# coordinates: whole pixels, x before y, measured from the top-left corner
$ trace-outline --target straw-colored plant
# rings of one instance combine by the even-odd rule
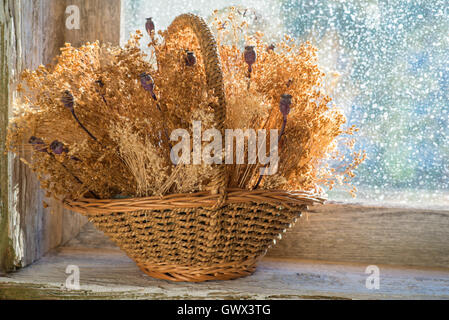
[[[58,199],[88,197],[104,198],[146,196],[201,191],[207,186],[212,178],[210,168],[207,164],[174,165],[169,157],[172,143],[169,139],[170,132],[179,128],[191,130],[192,120],[201,120],[205,129],[214,127],[212,105],[216,103],[213,93],[207,90],[205,72],[198,42],[193,33],[188,31],[169,37],[167,32],[152,33],[148,56],[141,50],[139,42],[144,36],[139,30],[123,48],[91,42],[77,49],[66,43],[55,65],[24,72],[19,90],[21,97],[9,126],[8,139],[9,150],[15,153],[35,171],[48,194]],[[357,152],[348,162],[338,153],[339,145],[346,142],[351,148],[354,142],[347,138],[355,131],[354,127],[344,129],[345,117],[324,93],[321,82],[324,76],[317,64],[315,50],[309,43],[298,44],[288,37],[273,44],[264,42],[262,33],[246,34],[244,25],[234,23],[237,12],[232,10],[225,22],[215,19],[214,23],[223,70],[227,105],[226,128],[238,129],[281,129],[285,120],[285,127],[279,146],[280,163],[277,175],[260,178],[260,165],[248,164],[225,165],[227,186],[248,189],[256,188],[318,190],[320,185],[333,186],[334,182],[347,183],[354,175],[354,170],[364,159],[364,152]],[[254,46],[257,58],[249,75],[241,42]],[[286,117],[280,109],[282,95],[291,95],[291,111]],[[339,160],[342,164],[338,169],[328,168],[326,164],[329,159]],[[190,66],[186,60],[187,51],[196,56],[196,63]]]

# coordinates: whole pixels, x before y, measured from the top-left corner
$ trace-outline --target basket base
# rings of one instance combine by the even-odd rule
[[[246,260],[248,261],[218,264],[206,266],[188,266],[160,263],[158,264],[141,262],[137,262],[138,267],[145,273],[151,277],[159,279],[168,280],[176,282],[200,282],[218,280],[230,280],[251,275],[256,269],[256,260]]]

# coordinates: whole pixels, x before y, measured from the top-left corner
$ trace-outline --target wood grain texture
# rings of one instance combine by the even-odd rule
[[[8,107],[11,101],[10,94],[10,74],[15,61],[12,58],[12,53],[15,47],[14,26],[14,18],[12,14],[13,7],[17,1],[8,0],[1,3],[0,8],[0,272],[11,270],[15,256],[10,239],[9,224],[9,198],[8,171],[8,156],[4,153],[6,136],[6,129],[8,125]]]
[[[97,39],[119,45],[120,37],[120,0],[81,0],[77,1],[53,0],[4,0],[3,5],[8,6],[7,10],[3,9],[10,17],[7,37],[11,39],[6,56],[2,51],[2,59],[7,59],[8,67],[7,87],[6,92],[2,83],[2,102],[1,117],[2,133],[11,112],[11,104],[14,97],[14,86],[17,81],[18,75],[24,68],[34,69],[41,64],[48,64],[53,62],[55,57],[65,42],[70,42],[76,45]],[[23,164],[17,159],[10,155],[9,160],[9,169],[5,170],[5,158],[1,159],[2,171],[2,198],[9,199],[9,203],[2,201],[2,206],[8,206],[9,216],[5,225],[1,225],[1,234],[7,228],[9,232],[7,242],[12,244],[15,257],[14,261],[7,262],[7,269],[26,266],[40,258],[51,249],[66,242],[75,236],[87,220],[83,216],[65,210],[61,204],[51,200],[46,200],[50,205],[50,209],[44,209],[42,203],[44,195],[34,174]],[[66,30],[65,20],[68,16],[65,11],[68,4],[76,4],[81,9],[81,30]],[[9,181],[11,187],[9,190],[3,185]],[[0,255],[1,262],[6,262],[6,258]],[[3,96],[5,92],[9,95],[5,100]],[[5,138],[2,136],[2,146]],[[6,107],[3,100],[7,101]]]
[[[410,209],[371,207],[366,207],[359,205],[328,204],[321,206],[312,207],[308,215],[301,218],[291,231],[286,233],[283,240],[267,253],[269,257],[289,257],[303,259],[334,261],[355,262],[369,264],[383,264],[449,268],[449,211],[437,211]]]
[[[75,46],[79,46],[87,42],[93,42],[97,40],[101,42],[107,42],[118,45],[120,41],[121,11],[121,0],[65,0],[66,6],[73,5],[77,6],[80,10],[80,30],[69,30],[65,28],[65,40]]]
[[[66,245],[55,250],[33,265],[18,272],[0,278],[0,298],[19,299],[200,299],[422,299],[449,299],[449,270],[443,270],[396,267],[380,265],[380,289],[370,290],[366,288],[366,265],[355,263],[331,263],[320,261],[309,261],[294,259],[265,258],[259,262],[257,271],[251,276],[230,281],[214,281],[202,283],[176,283],[151,278],[145,275],[126,254],[118,249],[90,225],[86,225],[82,233]],[[68,290],[65,285],[68,276],[65,272],[68,265],[75,265],[80,268],[80,291]]]

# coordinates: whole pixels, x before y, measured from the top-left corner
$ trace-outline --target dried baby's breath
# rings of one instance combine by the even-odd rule
[[[198,41],[192,31],[186,30],[169,38],[166,31],[162,32],[150,44],[152,54],[148,56],[140,50],[141,31],[132,36],[124,48],[90,43],[76,49],[67,44],[63,47],[55,65],[24,71],[19,89],[21,95],[8,129],[8,148],[23,159],[37,175],[45,189],[55,198],[96,197],[100,198],[146,196],[206,190],[212,178],[211,167],[205,164],[172,164],[170,157],[172,142],[168,138],[174,129],[185,129],[191,132],[192,121],[202,121],[203,131],[216,126],[213,109],[217,102],[214,92],[208,89],[203,59]],[[354,152],[350,159],[346,159],[338,152],[341,142],[357,130],[353,127],[344,130],[346,120],[340,109],[333,106],[321,85],[324,76],[317,65],[315,48],[310,43],[298,44],[288,37],[281,41],[265,41],[266,37],[261,33],[250,34],[245,32],[248,25],[233,18],[237,13],[232,10],[226,21],[214,19],[223,74],[227,108],[225,128],[236,129],[281,129],[283,118],[278,108],[282,94],[292,95],[292,107],[279,148],[280,156],[279,170],[276,175],[261,180],[260,188],[317,190],[317,184],[326,184],[331,187],[337,182],[348,184],[365,156],[363,152]],[[226,165],[228,187],[254,188],[259,177],[260,165],[243,164],[239,165]],[[254,45],[257,57],[249,80],[243,53],[245,44]],[[154,95],[143,88],[140,79],[142,73],[150,74],[154,80]],[[186,50],[193,52],[198,59],[194,67],[185,64]],[[57,155],[52,153],[50,146],[54,140],[62,143],[65,151]],[[73,111],[61,100],[65,92],[70,92],[74,100]],[[339,159],[341,167],[331,168],[325,165],[327,159]],[[353,149],[354,141],[347,138],[346,146]],[[273,43],[274,49],[266,50]]]

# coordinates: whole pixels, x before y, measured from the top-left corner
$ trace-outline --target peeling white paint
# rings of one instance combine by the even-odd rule
[[[13,153],[8,153],[8,166],[10,170],[8,170],[8,188],[10,192],[8,196],[9,222],[9,231],[15,256],[14,265],[18,267],[23,267],[25,252],[24,232],[21,226],[21,218],[20,213],[17,207],[19,202],[19,184],[14,182],[11,168],[13,168],[16,157]],[[18,70],[22,70],[22,48],[20,39],[21,29],[21,18],[19,13],[21,12],[21,2],[19,1],[14,4],[17,8],[14,11],[14,15],[12,22],[10,35],[11,47],[11,56],[16,58],[10,69],[10,85],[13,89],[18,76]],[[10,105],[11,107],[17,98],[17,92],[11,89]],[[9,114],[11,117],[12,108],[9,108]]]
[[[22,229],[20,225],[20,214],[17,208],[19,192],[19,185],[15,184],[13,187],[13,182],[11,170],[8,174],[9,193],[9,197],[8,201],[9,207],[8,209],[10,214],[9,219],[9,232],[11,239],[13,248],[15,255],[14,265],[22,268],[22,263],[25,255],[24,248],[24,234]],[[10,169],[13,165],[13,162],[16,156],[10,153],[8,155],[8,161]]]

